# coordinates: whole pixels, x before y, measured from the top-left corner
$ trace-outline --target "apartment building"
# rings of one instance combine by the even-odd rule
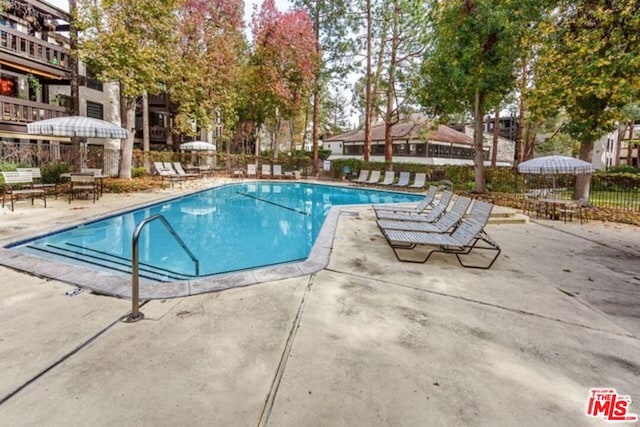
[[[67,160],[70,150],[70,139],[63,137],[35,137],[26,133],[26,123],[71,114],[70,88],[69,43],[68,34],[70,17],[66,11],[39,0],[3,0],[0,15],[0,145],[4,159],[8,151],[19,156],[32,153],[30,161],[37,163],[41,160]],[[103,84],[94,79],[90,70],[79,64],[79,86],[80,114],[120,124],[118,85],[114,84]],[[82,147],[85,151],[93,145],[114,151],[119,149],[120,140],[87,139]],[[117,164],[105,164],[104,169],[110,172],[117,171]]]

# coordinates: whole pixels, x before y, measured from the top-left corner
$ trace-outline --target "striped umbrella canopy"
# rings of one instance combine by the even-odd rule
[[[552,155],[551,156],[539,157],[523,162],[518,165],[518,170],[520,173],[535,174],[585,174],[592,173],[595,169],[592,164],[582,160],[566,156]]]
[[[180,144],[180,150],[185,151],[216,151],[216,145],[202,141],[192,141]]]
[[[64,116],[34,122],[27,124],[27,133],[36,135],[55,136],[82,137],[97,138],[126,139],[128,136],[128,131],[121,127],[106,121],[88,117],[78,116]]]

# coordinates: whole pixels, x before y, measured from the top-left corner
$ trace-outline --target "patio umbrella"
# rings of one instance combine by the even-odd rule
[[[533,158],[518,165],[518,172],[528,174],[543,174],[552,175],[553,179],[553,186],[554,194],[556,185],[555,174],[571,174],[575,175],[592,173],[595,169],[591,163],[572,157],[555,155]]]
[[[202,141],[192,141],[180,144],[180,151],[216,151],[216,145]],[[200,162],[200,156],[196,154],[195,156],[196,162],[199,166]],[[214,160],[215,162],[215,157]]]
[[[216,145],[202,141],[193,141],[180,144],[180,150],[185,151],[216,151]]]
[[[126,139],[128,136],[128,131],[115,124],[106,121],[88,117],[78,116],[66,116],[38,121],[27,124],[27,133],[37,135],[99,138]]]

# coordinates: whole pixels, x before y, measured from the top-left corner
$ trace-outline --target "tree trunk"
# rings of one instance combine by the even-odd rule
[[[279,116],[278,108],[276,108],[276,114],[274,126],[273,147],[273,151],[272,153],[274,161],[278,159],[279,149],[279,138],[280,126],[281,120]]]
[[[135,108],[136,104],[135,99],[126,99],[125,103],[126,107],[126,128],[130,130],[129,136],[127,139],[123,140],[120,154],[119,173],[119,177],[125,179],[131,179],[131,171],[133,150],[135,135]]]
[[[294,124],[295,121],[292,117],[289,121],[290,141],[290,150],[288,150],[292,153],[294,151],[295,147],[294,139],[295,135]]]
[[[313,111],[312,146],[313,150],[312,173],[315,176],[318,172],[319,148],[319,137],[318,133],[319,123],[320,88],[320,70],[318,70],[315,77],[313,97]],[[320,30],[320,13],[318,5],[316,3],[314,18],[314,32],[316,40],[316,46],[318,55],[321,55],[320,46],[320,38],[319,34]],[[306,119],[304,132],[306,133]]]
[[[524,94],[527,88],[527,62],[523,60],[523,63],[521,71],[522,78],[520,88],[518,123],[516,142],[516,166],[520,163],[524,161],[525,157],[524,153],[525,121],[525,112],[526,108]]]
[[[165,97],[166,102],[165,107],[168,114],[165,132],[166,143],[167,147],[172,148],[173,146],[173,131],[172,133],[173,123],[172,119],[171,108],[170,95],[167,93]]]
[[[149,156],[150,146],[149,111],[148,94],[145,90],[142,95],[142,108],[143,130],[143,148],[144,166],[147,172],[151,172],[150,155]]]
[[[475,192],[478,193],[486,193],[486,186],[483,151],[483,119],[484,113],[482,109],[483,96],[479,89],[476,89],[474,107],[474,162]]]
[[[580,174],[576,176],[576,182],[574,190],[573,198],[576,200],[581,199],[588,199],[590,190],[590,183],[592,174]],[[593,140],[589,141],[582,141],[580,148],[579,159],[580,159],[589,163],[592,163],[593,151],[594,145],[594,141]]]
[[[620,122],[618,124],[618,129],[616,141],[616,145],[614,150],[614,154],[613,165],[618,167],[620,164],[621,147],[627,127],[626,123],[624,124]]]
[[[365,113],[363,158],[365,162],[370,162],[371,138],[371,111],[372,107],[371,78],[371,74],[372,66],[371,62],[372,46],[372,29],[371,0],[367,0],[366,3],[367,39],[366,44],[366,65],[365,88]]]
[[[626,162],[627,166],[632,166],[633,152],[633,145],[631,141],[632,141],[633,137],[633,126],[634,128],[633,122],[629,122],[629,133],[627,145],[627,153]]]
[[[499,123],[500,115],[500,108],[499,105],[496,109],[494,117],[493,138],[492,144],[491,157],[491,167],[496,167],[497,160],[498,142],[499,138],[500,122]]]
[[[70,77],[71,114],[75,116],[80,116],[79,93],[78,48],[77,43],[78,34],[76,29],[77,11],[77,4],[76,0],[70,0],[69,5],[71,18],[69,35],[70,39],[70,53],[69,57]],[[81,172],[82,166],[81,137],[71,137],[73,155],[72,159],[72,170],[76,172]]]
[[[400,11],[396,0],[394,3],[391,46],[388,76],[388,81],[386,93],[387,101],[385,119],[385,170],[392,170],[393,154],[393,149],[392,128],[398,121],[395,117],[394,105],[395,97],[395,81],[397,62],[397,54],[398,46],[400,42],[399,37],[399,15]]]

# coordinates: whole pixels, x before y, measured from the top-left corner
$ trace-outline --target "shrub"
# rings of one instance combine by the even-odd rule
[[[18,168],[16,167],[20,167],[20,164],[13,162],[0,162],[0,171],[14,171]]]
[[[132,178],[139,178],[147,176],[148,174],[145,167],[144,166],[141,166],[137,167],[133,167],[131,171],[131,174]]]
[[[61,174],[70,172],[70,168],[68,164],[60,162],[54,162],[46,165],[41,168],[42,181],[45,183],[56,183],[61,181],[60,176]]]
[[[612,167],[607,170],[606,173],[615,174],[622,174],[626,173],[631,174],[638,174],[640,173],[640,169],[637,168],[632,166],[624,165],[620,165],[618,166]]]

